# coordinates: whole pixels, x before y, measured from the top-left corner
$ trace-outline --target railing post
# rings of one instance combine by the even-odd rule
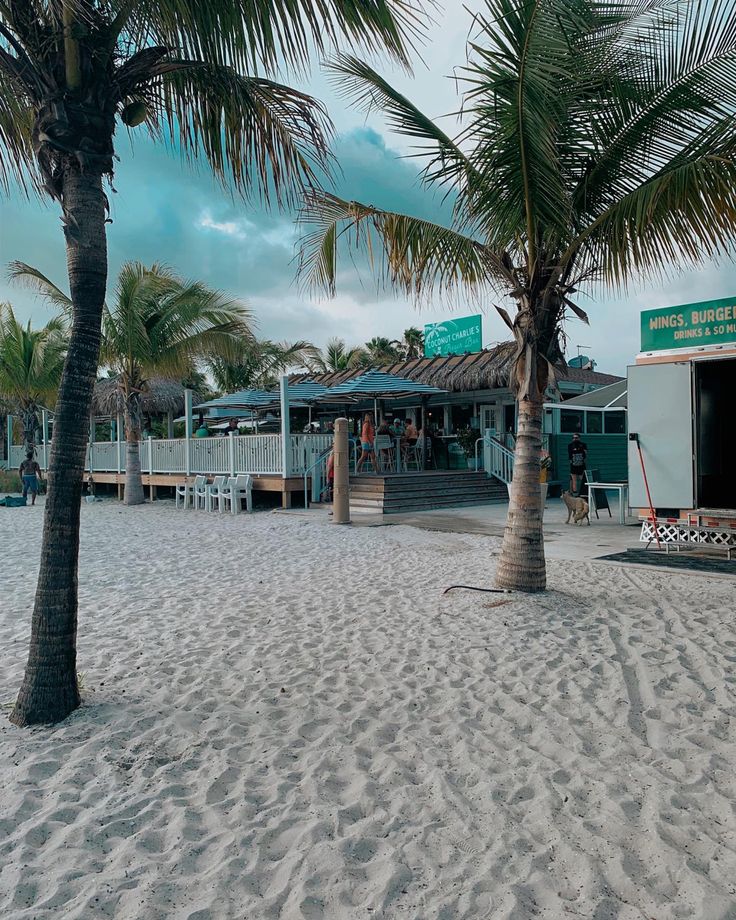
[[[185,393],[185,473],[188,478],[191,474],[191,449],[192,427],[192,391],[186,388]]]
[[[121,415],[117,414],[116,431],[116,442],[117,446],[116,450],[117,456],[117,470],[118,476],[122,471],[121,443],[122,423]]]
[[[291,448],[288,387],[288,376],[282,376],[280,382],[281,425],[281,456],[282,478],[286,479],[290,476],[291,456]]]
[[[235,466],[235,455],[234,434],[233,430],[228,432],[229,444],[229,455],[230,471],[230,475],[234,477],[236,475]]]
[[[44,469],[48,470],[48,414],[47,410],[43,409],[41,414],[42,420],[42,424],[43,454],[43,459]]]
[[[153,461],[152,442],[152,438],[150,435],[147,440],[148,442],[149,466],[149,475],[153,475]]]

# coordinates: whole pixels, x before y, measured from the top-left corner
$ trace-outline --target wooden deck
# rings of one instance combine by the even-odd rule
[[[253,474],[253,491],[280,492],[282,497],[282,508],[291,508],[292,494],[295,492],[303,493],[304,481],[302,476],[296,476],[283,479],[279,474],[267,475],[257,475]],[[144,487],[148,487],[150,499],[155,501],[157,487],[167,487],[172,488],[185,482],[190,484],[194,482],[195,475],[186,476],[180,473],[142,473],[142,480]],[[92,474],[94,484],[108,484],[117,485],[119,498],[122,498],[125,484],[125,473],[107,472],[96,472]],[[210,476],[207,480],[214,478]]]
[[[481,472],[445,470],[380,474],[359,474],[350,477],[350,502],[352,507],[373,509],[378,513],[387,514],[504,502],[508,500],[508,489],[502,482]]]

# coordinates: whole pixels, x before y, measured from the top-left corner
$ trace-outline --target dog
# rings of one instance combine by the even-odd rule
[[[569,491],[562,492],[562,498],[568,510],[568,515],[565,524],[570,524],[571,516],[574,524],[578,524],[586,520],[589,527],[590,526],[589,509],[588,503],[584,498],[572,496]]]

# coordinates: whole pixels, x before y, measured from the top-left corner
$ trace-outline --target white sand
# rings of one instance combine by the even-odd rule
[[[218,918],[407,918],[411,920],[586,918],[593,920],[716,920],[736,917],[736,781],[734,585],[727,580],[589,563],[550,563],[550,594],[495,606],[499,596],[440,591],[453,582],[488,583],[499,541],[486,537],[426,533],[406,527],[350,529],[267,513],[235,518],[176,511],[168,504],[129,510],[109,503],[84,507],[79,665],[85,679],[85,706],[56,729],[19,730],[0,717],[0,917],[5,918],[119,918],[208,920]],[[0,702],[12,700],[25,660],[42,510],[3,511]]]

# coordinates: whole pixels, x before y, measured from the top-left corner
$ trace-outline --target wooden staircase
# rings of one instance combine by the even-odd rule
[[[378,513],[393,514],[503,502],[508,501],[508,491],[505,484],[483,472],[463,471],[427,471],[383,474],[363,474],[350,476],[350,507],[374,510]]]

